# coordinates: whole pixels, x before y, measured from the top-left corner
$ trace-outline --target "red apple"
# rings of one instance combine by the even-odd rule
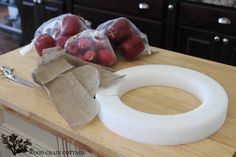
[[[51,35],[55,41],[58,37],[62,36],[62,34],[60,30],[61,29],[52,29],[51,34]]]
[[[106,43],[105,44],[106,40],[100,41],[102,40],[97,40],[95,41],[94,42],[94,46],[96,50],[99,50],[109,48],[109,41]]]
[[[138,55],[142,53],[145,48],[145,47],[140,36],[135,36],[121,43],[120,48],[119,46],[122,55],[125,59],[129,60],[133,60],[137,58]]]
[[[89,50],[85,52],[83,56],[83,58],[85,61],[94,62],[96,61],[97,54],[95,54],[97,53],[91,50]]]
[[[113,64],[115,57],[114,59],[114,55],[112,51],[108,49],[104,49],[100,50],[98,54],[99,62],[100,64],[105,66]]]
[[[94,48],[97,50],[108,48],[109,48],[109,41],[108,41],[106,36],[105,35],[101,33],[97,33],[97,35],[96,33],[93,39]]]
[[[133,35],[133,29],[128,20],[124,18],[121,18],[116,21],[107,29],[106,34],[109,40],[116,42],[120,42],[126,39],[127,39]]]
[[[63,35],[67,36],[71,36],[76,34],[79,33],[79,32],[81,25],[78,17],[74,15],[67,15],[63,17],[61,25],[61,31]]]
[[[72,42],[71,42],[66,45],[66,48],[67,52],[68,52],[73,55],[75,56],[79,54],[80,52],[78,48],[77,43],[76,41]]]
[[[50,35],[46,34],[42,34],[38,36],[34,42],[35,47],[39,56],[42,56],[42,53],[43,49],[50,48],[50,47],[54,47],[55,45],[55,41]]]
[[[56,41],[56,46],[59,47],[64,48],[65,44],[69,37],[61,36],[57,38]]]
[[[91,40],[86,38],[81,38],[78,42],[78,48],[81,50],[92,50],[93,48],[93,44]]]

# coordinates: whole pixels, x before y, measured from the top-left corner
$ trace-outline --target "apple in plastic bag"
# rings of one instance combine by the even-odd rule
[[[133,60],[137,58],[138,56],[139,55],[144,51],[145,47],[143,42],[140,36],[136,36],[132,37],[122,42],[119,48],[121,52],[121,54],[125,59],[129,60]]]
[[[64,36],[71,36],[76,34],[79,33],[80,29],[81,26],[80,21],[78,17],[74,15],[67,15],[63,17],[61,24],[61,31]]]
[[[63,35],[62,34],[62,33],[60,29],[58,28],[53,28],[50,33],[54,40],[55,40]]]
[[[109,43],[106,43],[109,41],[107,41],[105,36],[101,35],[97,37],[97,35],[93,40],[94,48],[98,51],[102,49],[110,48],[109,47]]]
[[[91,62],[95,62],[94,63],[96,62],[97,54],[96,52],[92,50],[90,50],[86,51],[83,55],[83,60]]]
[[[99,62],[100,64],[105,66],[110,65],[114,63],[114,58],[115,60],[113,52],[111,50],[107,49],[102,49],[98,52],[98,56]]]
[[[38,36],[34,42],[34,45],[36,49],[39,56],[42,56],[42,52],[44,48],[45,49],[50,48],[55,46],[55,41],[50,35],[46,34],[42,34]]]
[[[76,41],[74,41],[69,43],[68,43],[66,47],[66,51],[70,53],[71,55],[78,56],[76,55],[80,54],[80,52],[78,48],[78,45]]]
[[[121,18],[117,20],[109,27],[108,28],[106,32],[106,34],[109,40],[115,42],[120,42],[126,39],[127,39],[133,35],[133,29],[131,25],[128,20],[124,18]]]
[[[104,49],[108,48],[108,45],[104,44],[106,43],[100,42],[95,42],[95,48],[98,50]]]
[[[64,48],[65,44],[69,37],[63,36],[61,36],[57,38],[56,41],[56,46],[59,47]]]
[[[80,50],[82,51],[89,50],[93,49],[93,44],[91,40],[87,38],[82,38],[78,41],[78,45],[77,45]]]

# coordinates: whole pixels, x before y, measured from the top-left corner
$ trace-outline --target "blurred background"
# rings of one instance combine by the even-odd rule
[[[21,22],[18,9],[14,0],[0,0],[0,54],[2,54],[8,51],[12,50],[21,46],[21,37],[22,33],[21,28]]]
[[[42,0],[0,0],[0,54],[1,54],[31,42],[34,37],[34,33],[37,28],[47,20],[65,13],[72,13],[81,16],[88,21],[93,29],[105,21],[120,17],[126,17],[138,27],[142,32],[146,34],[150,45],[201,58],[236,66],[236,0],[127,0]]]

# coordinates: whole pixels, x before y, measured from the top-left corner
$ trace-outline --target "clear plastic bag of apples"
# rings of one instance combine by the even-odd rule
[[[91,27],[89,26],[88,26],[83,18],[79,16],[71,14],[64,14],[62,15],[49,20],[44,23],[36,30],[33,41],[36,49],[40,57],[41,56],[42,56],[43,49],[54,47],[59,47],[64,48],[64,46],[67,40],[71,37]]]
[[[145,53],[149,54],[151,53],[150,48],[148,42],[147,36],[138,29],[131,21],[126,18],[122,17],[116,19],[110,20],[106,22],[99,25],[96,30],[106,35],[114,49],[115,49],[115,52],[120,53],[127,60],[134,60],[140,56]]]
[[[91,62],[102,65],[107,66],[113,65],[117,59],[116,55],[120,54],[127,60],[134,60],[143,54],[147,53],[150,54],[150,48],[148,42],[147,36],[143,33],[128,19],[123,17],[107,21],[99,25],[96,30],[92,30],[83,18],[77,15],[69,14],[65,14],[50,20],[46,22],[37,29],[33,42],[39,56],[42,56],[43,49],[49,48],[57,46],[58,47],[64,48],[66,52],[74,56],[89,62]]]
[[[102,33],[95,30],[89,29],[88,29],[84,31],[75,36],[72,37],[68,40],[67,41],[65,45],[65,50],[70,54],[86,61],[91,62],[105,66],[113,65],[116,61],[116,56],[112,47],[107,37]]]

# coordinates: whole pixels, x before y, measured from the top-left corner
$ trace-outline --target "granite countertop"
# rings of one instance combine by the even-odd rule
[[[187,0],[189,1],[201,3],[211,4],[221,6],[231,7],[236,8],[236,0]]]

